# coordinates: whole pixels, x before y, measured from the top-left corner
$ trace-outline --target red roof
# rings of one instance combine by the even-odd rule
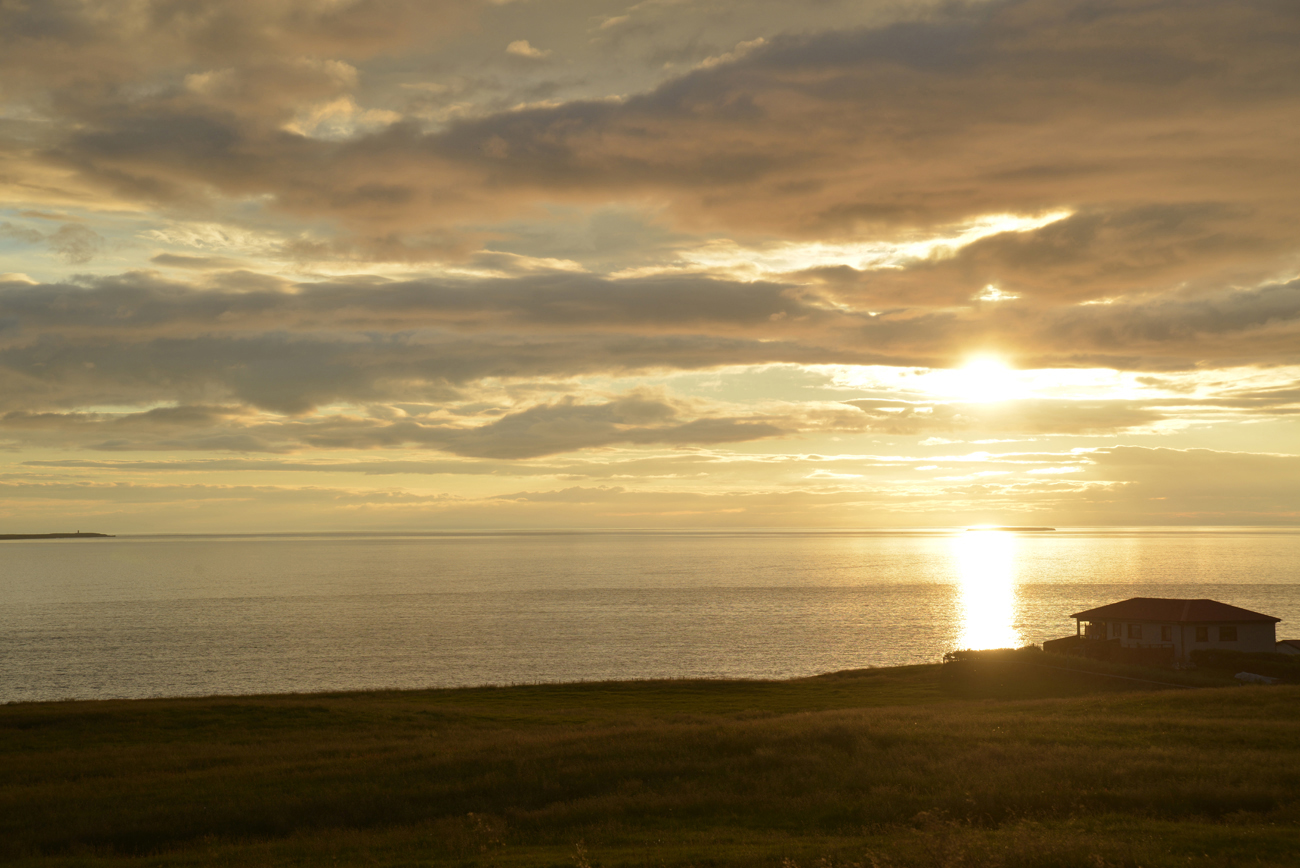
[[[1072,618],[1091,621],[1102,620],[1155,621],[1182,623],[1261,622],[1278,622],[1282,619],[1208,599],[1174,599],[1138,597],[1072,614]]]

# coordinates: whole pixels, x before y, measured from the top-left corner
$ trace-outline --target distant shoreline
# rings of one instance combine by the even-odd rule
[[[91,532],[79,532],[67,533],[27,534],[0,534],[0,540],[25,540],[58,539],[103,538],[113,538],[113,535]]]

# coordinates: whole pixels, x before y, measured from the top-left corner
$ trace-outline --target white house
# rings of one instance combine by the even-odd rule
[[[1139,597],[1075,613],[1077,635],[1087,640],[1116,641],[1124,648],[1171,649],[1175,660],[1186,661],[1195,649],[1220,649],[1250,652],[1275,652],[1276,648],[1275,625],[1282,619],[1208,599],[1172,599]]]

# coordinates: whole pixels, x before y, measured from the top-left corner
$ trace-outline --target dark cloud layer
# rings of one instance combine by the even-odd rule
[[[240,84],[242,71],[145,96],[123,95],[68,109],[78,127],[48,149],[47,158],[120,195],[156,202],[194,202],[212,188],[234,196],[269,195],[283,210],[305,216],[331,215],[350,232],[339,249],[398,258],[454,252],[455,241],[432,240],[470,219],[498,220],[544,200],[597,203],[647,195],[666,199],[679,226],[807,238],[903,232],[994,213],[1074,209],[1071,221],[1027,236],[987,241],[957,261],[909,275],[884,295],[920,291],[952,298],[999,279],[1024,292],[1084,299],[1196,280],[1268,273],[1291,248],[1297,178],[1291,120],[1300,86],[1300,13],[1277,1],[1156,3],[1133,0],[1018,0],[953,8],[928,20],[862,31],[778,37],[730,62],[699,69],[643,95],[505,112],[430,131],[409,120],[342,141],[305,137],[281,128],[304,98],[337,96],[352,87],[336,68],[298,64],[246,73],[257,87]],[[281,92],[280,109],[263,111]]]
[[[0,435],[51,445],[78,446],[98,451],[194,451],[284,453],[305,450],[364,450],[382,448],[432,449],[467,457],[491,459],[522,459],[625,444],[672,446],[729,444],[771,438],[787,432],[767,418],[740,418],[703,414],[654,398],[630,393],[610,402],[580,403],[570,398],[493,416],[411,415],[396,413],[358,413],[296,418],[271,418],[245,413],[234,407],[178,406],[127,414],[10,412],[0,417]]]
[[[301,256],[371,256],[401,260],[466,254],[475,244],[459,227],[519,215],[544,200],[601,203],[645,196],[665,199],[677,225],[746,236],[805,238],[898,235],[994,213],[1073,210],[1070,218],[1028,233],[1005,233],[899,271],[817,273],[848,299],[866,304],[961,302],[990,282],[1045,303],[1107,298],[1192,284],[1214,289],[1274,275],[1293,250],[1297,173],[1292,119],[1300,88],[1300,13],[1277,2],[1157,3],[1133,0],[1016,0],[950,8],[923,21],[849,32],[778,36],[732,60],[693,71],[643,95],[496,113],[431,131],[408,119],[339,140],[306,137],[285,126],[303,105],[343,97],[356,88],[356,69],[318,56],[334,40],[401,40],[419,4],[275,4],[222,11],[152,7],[148,26],[179,34],[185,57],[200,58],[202,45],[244,46],[182,82],[63,102],[67,133],[50,141],[44,159],[120,196],[194,206],[216,189],[232,196],[266,196],[284,211],[315,220],[329,214],[345,232],[329,242],[293,242],[285,249]],[[20,14],[12,33],[50,33],[55,44],[82,38],[126,55],[116,32],[68,22],[94,20],[96,5],[57,5],[39,24]],[[313,44],[300,58],[266,47],[297,39]]]
[[[19,84],[50,83],[67,86],[115,85],[152,73],[201,64],[228,65],[296,55],[325,55],[356,59],[408,45],[417,40],[431,41],[467,23],[471,3],[448,0],[228,0],[216,4],[194,0],[151,0],[127,4],[113,0],[43,0],[39,2],[7,2],[0,7],[0,69],[23,72]]]
[[[837,309],[793,285],[736,282],[689,276],[616,281],[562,273],[507,280],[466,282],[327,283],[241,291],[203,289],[146,275],[128,275],[61,285],[0,285],[0,364],[4,410],[36,410],[92,403],[204,402],[233,400],[293,414],[336,401],[451,400],[465,386],[487,378],[564,377],[776,363],[945,365],[982,346],[1018,346],[1021,360],[1042,367],[1092,364],[1151,369],[1189,368],[1207,362],[1294,362],[1300,342],[1300,281],[1245,290],[1051,309],[1010,304],[962,312],[895,311],[875,316]]]

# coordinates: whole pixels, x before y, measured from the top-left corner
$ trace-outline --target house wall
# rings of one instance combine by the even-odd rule
[[[1244,652],[1274,652],[1276,648],[1276,626],[1272,623],[1257,623],[1237,624],[1238,642],[1219,642],[1217,636],[1217,625],[1210,625],[1209,642],[1195,642],[1195,627],[1189,624],[1186,631],[1188,638],[1188,651],[1204,648],[1212,648],[1243,651]]]
[[[1247,652],[1272,652],[1276,650],[1275,625],[1271,623],[1178,624],[1173,622],[1129,621],[1113,621],[1106,624],[1106,638],[1119,638],[1122,647],[1172,645],[1178,659],[1188,659],[1191,651],[1199,649],[1237,650]],[[1225,641],[1219,639],[1220,626],[1235,626],[1237,630],[1237,641]],[[1209,628],[1208,641],[1196,642],[1196,629],[1199,625]],[[1165,626],[1171,627],[1172,641],[1163,641],[1161,629]],[[1130,637],[1130,625],[1141,626],[1141,638]]]

